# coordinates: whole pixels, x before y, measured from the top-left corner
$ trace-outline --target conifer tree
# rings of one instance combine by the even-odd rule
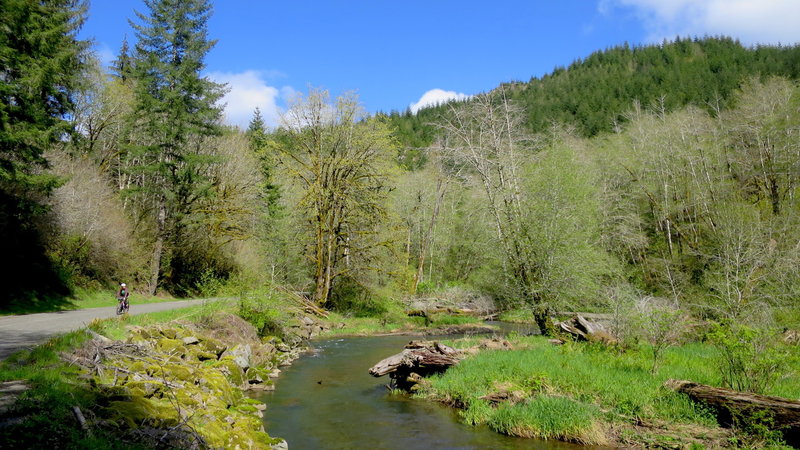
[[[273,175],[275,162],[273,155],[271,155],[267,144],[268,140],[267,129],[259,108],[257,107],[254,112],[253,118],[249,124],[246,134],[251,149],[259,158],[261,162],[261,170],[264,178],[263,189],[263,198],[266,204],[267,212],[268,216],[273,216],[277,213],[278,201],[280,197],[279,187],[273,181]]]
[[[152,251],[149,290],[153,294],[158,286],[165,245],[179,241],[184,228],[191,220],[196,203],[209,193],[208,166],[214,163],[213,152],[203,147],[210,143],[206,138],[219,134],[219,120],[222,109],[216,104],[224,92],[224,87],[200,75],[205,56],[215,43],[207,37],[207,23],[211,13],[211,6],[207,0],[144,0],[150,15],[136,13],[141,23],[132,23],[138,40],[135,47],[132,76],[135,80],[135,127],[144,137],[130,149],[130,156],[138,163],[134,170],[141,180],[135,192],[139,198],[139,207],[155,216],[155,240]]]
[[[44,210],[43,201],[57,184],[56,178],[43,172],[47,165],[43,152],[72,134],[72,126],[67,116],[73,108],[75,92],[79,83],[78,76],[84,67],[87,43],[76,38],[84,19],[85,3],[79,0],[3,0],[0,4],[0,237],[0,253],[15,259],[3,273],[4,293],[0,303],[30,298],[37,292],[53,293],[64,288],[44,253],[35,224]]]
[[[116,77],[124,83],[130,76],[132,68],[132,58],[130,54],[130,49],[126,35],[123,39],[118,58],[112,62],[111,70]]]
[[[0,187],[4,195],[11,195],[25,203],[26,195],[34,192],[47,193],[53,186],[53,180],[35,173],[46,165],[42,152],[71,132],[71,125],[66,116],[73,107],[73,96],[78,84],[78,75],[84,68],[87,42],[78,40],[76,35],[84,20],[85,5],[79,0],[50,0],[46,1],[4,0],[0,6],[0,92]]]

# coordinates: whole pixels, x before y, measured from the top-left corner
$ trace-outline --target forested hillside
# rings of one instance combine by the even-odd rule
[[[585,58],[577,60],[566,68],[560,67],[540,78],[533,78],[527,82],[506,82],[498,88],[526,109],[525,122],[530,132],[542,132],[554,123],[574,125],[582,136],[593,136],[599,133],[613,131],[626,121],[625,114],[636,100],[645,107],[656,107],[669,112],[687,105],[695,105],[711,113],[731,106],[732,96],[744,80],[753,76],[780,76],[792,79],[800,78],[800,46],[778,47],[771,46],[745,47],[733,38],[707,38],[679,39],[659,45],[637,46],[624,45],[596,52]],[[392,112],[389,116],[398,129],[397,134],[402,144],[408,147],[423,147],[431,144],[435,129],[429,125],[445,108],[440,106],[420,110],[418,114]]]

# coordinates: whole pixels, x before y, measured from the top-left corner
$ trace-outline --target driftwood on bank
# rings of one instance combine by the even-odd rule
[[[378,377],[388,374],[396,387],[408,390],[419,382],[421,378],[434,373],[440,373],[459,362],[459,351],[438,342],[413,341],[406,345],[404,350],[379,362],[368,370],[371,375]]]
[[[555,324],[560,331],[567,334],[580,341],[602,342],[608,344],[616,343],[617,339],[613,336],[599,323],[590,321],[585,318],[581,315],[577,315],[569,319]]]
[[[674,380],[670,379],[664,384],[669,388],[686,394],[693,400],[710,406],[716,410],[720,421],[724,425],[734,425],[737,417],[748,418],[755,413],[766,413],[771,419],[775,429],[781,430],[787,443],[796,446],[800,445],[800,402],[778,397],[753,394],[705,385],[684,380]]]
[[[481,350],[507,350],[511,348],[511,344],[507,341],[496,338],[484,340],[477,345],[460,351],[435,341],[412,341],[406,345],[402,352],[384,359],[368,370],[371,375],[378,377],[388,374],[392,380],[392,385],[400,389],[411,390],[427,376],[436,373],[443,372],[452,366],[458,364],[460,360]]]

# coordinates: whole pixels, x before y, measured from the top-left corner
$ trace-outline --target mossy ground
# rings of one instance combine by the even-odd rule
[[[139,344],[151,340],[149,355],[108,362],[120,370],[85,373],[77,364],[65,362],[63,355],[88,344],[92,336],[82,331],[65,334],[29,351],[18,352],[0,363],[0,381],[23,380],[31,387],[12,407],[0,415],[0,421],[8,421],[0,429],[0,448],[147,448],[148,444],[136,441],[150,431],[178,425],[201,430],[206,443],[214,447],[266,447],[278,441],[264,433],[255,403],[243,395],[238,387],[251,378],[259,383],[270,384],[268,365],[278,365],[285,358],[269,355],[245,374],[240,366],[237,372],[228,366],[229,375],[209,365],[209,359],[217,360],[227,347],[213,338],[201,336],[201,340],[188,346],[182,339],[197,331],[181,331],[181,327],[154,327],[164,332],[158,337],[151,326],[177,319],[187,322],[208,322],[217,312],[232,309],[230,302],[211,302],[190,308],[138,316],[126,316],[93,323],[91,329],[106,336]],[[82,431],[72,412],[74,406],[79,407],[92,425],[92,434]],[[266,342],[260,356],[275,351],[275,345]],[[140,333],[130,334],[131,325],[149,325],[151,330],[139,327]],[[235,338],[243,332],[238,330],[229,334]],[[243,328],[242,323],[236,323],[237,328]]]

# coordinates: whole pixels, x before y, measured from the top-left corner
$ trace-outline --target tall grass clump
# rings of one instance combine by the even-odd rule
[[[498,432],[509,435],[531,438],[565,440],[590,445],[598,445],[608,443],[603,430],[597,419],[600,411],[595,406],[583,404],[565,397],[556,397],[544,395],[538,395],[521,404],[501,406],[494,411],[488,422],[489,427]]]

